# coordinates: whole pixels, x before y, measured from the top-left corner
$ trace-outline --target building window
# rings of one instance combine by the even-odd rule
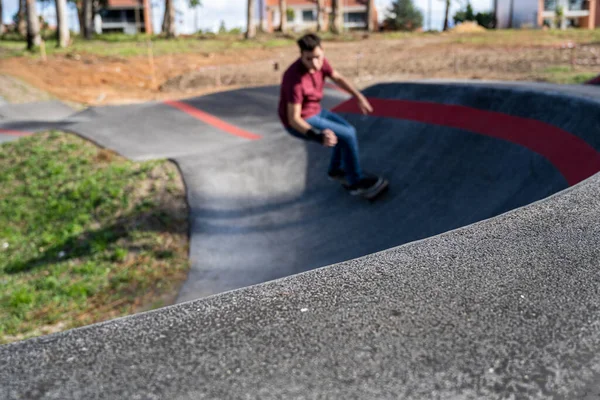
[[[314,10],[306,10],[302,11],[302,20],[305,22],[311,22],[316,21],[316,16]]]
[[[555,11],[557,7],[557,0],[544,0],[544,10],[549,11]]]
[[[569,10],[578,11],[585,10],[589,9],[588,2],[589,1],[581,0],[569,0]]]
[[[345,21],[348,23],[360,23],[364,24],[366,21],[366,12],[350,12],[345,14]]]

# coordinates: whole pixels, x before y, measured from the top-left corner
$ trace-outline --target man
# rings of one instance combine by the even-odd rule
[[[358,144],[355,128],[340,116],[321,108],[325,78],[329,78],[342,88],[357,98],[360,109],[365,115],[373,110],[367,99],[349,83],[347,79],[333,69],[325,57],[319,36],[312,34],[307,34],[298,40],[301,56],[284,73],[280,91],[279,118],[289,134],[300,139],[314,141],[324,146],[333,148],[328,174],[330,179],[340,181],[352,195],[361,195],[369,198],[388,184],[383,178],[363,174],[359,161]]]

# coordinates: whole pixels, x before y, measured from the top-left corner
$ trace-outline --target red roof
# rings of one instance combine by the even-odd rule
[[[286,0],[286,6],[303,5],[316,5],[316,0]],[[349,7],[354,6],[366,6],[367,0],[342,0],[342,4]],[[279,6],[279,0],[267,0],[267,6]],[[331,7],[331,0],[324,0],[324,6]]]
[[[142,1],[140,0],[108,0],[107,3],[108,8],[122,8],[139,6],[143,5]]]

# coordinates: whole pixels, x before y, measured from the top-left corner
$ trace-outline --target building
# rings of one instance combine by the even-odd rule
[[[556,27],[574,27],[588,29],[595,29],[600,23],[600,8],[598,4],[599,0],[497,0],[497,7],[496,12],[498,24],[497,28],[524,28],[526,27],[539,28],[543,26]],[[561,21],[556,22],[556,11],[558,7],[562,7],[564,16]]]
[[[145,33],[153,33],[149,0],[107,0],[107,6],[100,10],[98,21],[95,28],[97,33],[113,33],[115,32],[128,34]]]
[[[316,0],[286,0],[288,12],[287,13],[287,28],[297,32],[307,30],[314,30],[317,25],[317,7]],[[366,27],[367,4],[367,0],[339,0],[343,7],[345,29],[362,29]],[[280,24],[280,19],[279,0],[267,0],[266,5],[266,19],[267,31],[271,32],[278,28]],[[325,14],[323,18],[323,29],[328,29],[332,10],[331,5],[331,0],[324,0]],[[372,17],[374,22],[373,26],[378,27],[378,22],[377,10],[375,6],[375,1],[372,1],[373,9]]]

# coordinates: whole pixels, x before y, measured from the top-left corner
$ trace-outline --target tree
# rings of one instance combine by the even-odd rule
[[[198,8],[201,7],[202,7],[202,1],[200,0],[189,0],[189,7],[193,9],[194,9],[195,15],[195,31],[197,32],[199,31],[198,22]]]
[[[510,0],[509,18],[509,28],[513,28],[513,23],[514,5],[514,0]]]
[[[495,18],[493,13],[491,12],[480,12],[476,14],[476,20],[479,25],[487,29],[492,29],[496,27]]]
[[[443,31],[447,31],[449,27],[448,21],[449,17],[450,6],[451,4],[451,0],[445,0],[446,6],[445,11],[445,15],[444,22]]]
[[[423,16],[420,10],[416,8],[412,0],[397,0],[392,3],[391,7],[387,10],[386,25],[396,30],[411,31],[422,27],[423,21]]]
[[[332,0],[332,16],[333,22],[330,24],[332,33],[338,34],[343,31],[343,6],[341,0]]]
[[[279,0],[279,4],[280,22],[279,31],[284,32],[287,30],[287,9],[286,0]]]
[[[259,8],[259,30],[260,32],[264,32],[264,10],[265,12],[264,5],[264,0],[258,0]]]
[[[166,34],[167,38],[172,38],[176,36],[175,25],[175,15],[174,0],[165,0],[165,9],[162,26],[162,32]]]
[[[3,33],[3,25],[4,27],[3,21],[3,17],[2,19],[3,13],[2,0],[0,0],[0,34]]]
[[[256,27],[254,21],[254,15],[255,1],[253,0],[248,0],[247,3],[247,30],[245,36],[246,39],[251,39],[255,37],[256,35]]]
[[[27,24],[27,46],[28,50],[32,50],[36,47],[40,46],[41,40],[39,25],[39,20],[35,0],[26,0]]]
[[[70,39],[70,34],[68,25],[67,12],[67,4],[66,0],[55,0],[56,5],[57,25],[57,46],[63,48],[68,46]]]
[[[374,14],[373,13],[373,0],[367,0],[366,3],[366,28],[368,32],[373,32],[374,28],[373,19]]]
[[[17,15],[18,16],[17,27],[18,31],[22,36],[26,36],[27,34],[27,25],[26,8],[27,8],[26,4],[26,0],[19,0],[19,7]]]
[[[321,32],[323,29],[323,22],[324,8],[323,0],[316,0],[317,8],[317,32]]]
[[[468,1],[465,8],[456,12],[453,18],[455,24],[460,23],[467,21],[476,21],[476,17],[473,10],[471,3]]]
[[[83,0],[82,8],[83,14],[83,25],[82,34],[86,40],[91,40],[93,31],[93,11],[92,6],[93,8],[92,0]]]

